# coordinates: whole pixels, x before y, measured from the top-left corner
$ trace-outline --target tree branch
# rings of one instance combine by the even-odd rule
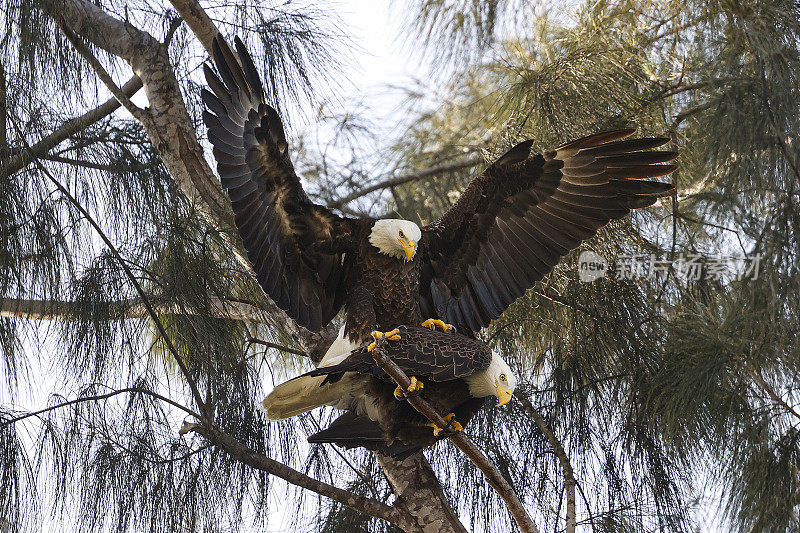
[[[328,203],[328,208],[338,209],[348,203],[378,190],[393,187],[446,172],[459,170],[473,167],[483,162],[483,158],[479,155],[474,155],[469,157],[451,162],[434,166],[424,170],[410,173],[385,180],[354,192],[340,199]]]
[[[60,29],[67,39],[83,58],[88,62],[102,82],[109,90],[118,102],[128,110],[134,118],[143,123],[146,119],[145,111],[136,106],[116,84],[100,62],[94,55],[77,37],[65,24],[63,19],[56,17],[56,22]]]
[[[396,497],[395,506],[401,507],[414,518],[419,528],[426,532],[433,531],[440,533],[468,533],[464,527],[446,497],[432,467],[423,454],[416,454],[401,461],[375,453],[375,455],[385,474]]]
[[[71,136],[83,130],[114,112],[121,106],[117,98],[113,97],[97,107],[77,117],[71,119],[30,147],[20,151],[6,161],[0,168],[0,176],[7,176],[19,171],[34,160],[44,156],[52,149]],[[132,97],[142,86],[142,81],[138,76],[134,76],[120,88],[122,93],[128,97]]]
[[[306,357],[310,357],[308,354],[300,350],[298,350],[282,345],[254,338],[249,338],[248,342],[252,344],[256,344],[275,349],[289,353]]]
[[[199,419],[201,416],[194,411],[168,398],[149,390],[137,387],[129,387],[112,391],[108,393],[78,398],[32,412],[9,419],[0,424],[0,429],[4,428],[14,423],[58,409],[72,405],[85,402],[103,400],[125,393],[138,393],[147,395],[169,404]]]
[[[0,296],[0,317],[39,320],[72,320],[80,316],[85,309],[84,303],[79,302],[47,300],[35,300],[12,298],[4,298]],[[212,298],[210,302],[212,317],[233,320],[266,323],[267,312],[251,304],[235,301]],[[149,315],[140,298],[136,298],[107,303],[109,309],[108,316],[109,320],[145,318]],[[160,303],[158,298],[149,298],[157,315],[202,315],[202,310],[182,307],[172,304]]]
[[[182,432],[194,431],[216,446],[228,453],[233,458],[251,467],[276,476],[288,482],[329,498],[362,513],[387,521],[407,531],[421,531],[413,519],[398,509],[371,498],[361,496],[318,480],[251,449],[214,425],[198,425],[186,424]]]
[[[518,526],[523,533],[539,533],[537,529],[512,487],[499,471],[489,460],[466,436],[462,431],[449,433],[448,438],[482,471],[488,482],[505,502],[508,509]],[[408,389],[411,382],[407,375],[387,356],[383,347],[387,341],[385,336],[377,341],[373,354],[376,363],[404,390]],[[440,428],[446,428],[448,424],[432,406],[419,395],[409,395],[406,399],[413,407]]]
[[[743,366],[756,384],[768,395],[775,405],[782,407],[789,413],[799,420],[800,420],[800,413],[792,407],[775,392],[774,388],[769,385],[758,370],[751,366],[746,360],[742,359]]]
[[[109,15],[99,7],[85,0],[44,0],[43,5],[55,19],[61,19],[68,28],[110,53],[126,60],[141,79],[150,105],[148,112],[139,117],[152,142],[170,173],[186,196],[195,203],[212,223],[219,228],[220,222],[232,223],[230,207],[218,181],[205,160],[183,100],[177,80],[166,50],[152,35]]]
[[[577,484],[571,463],[561,443],[543,418],[535,408],[528,398],[520,394],[513,395],[521,402],[526,413],[532,418],[551,446],[560,463],[562,468],[567,499],[566,520],[566,526],[565,533],[574,533],[576,526],[576,488]]]
[[[212,42],[214,37],[219,34],[219,30],[200,4],[195,0],[169,0],[173,6],[187,24],[203,46],[209,55],[213,58],[212,47]]]

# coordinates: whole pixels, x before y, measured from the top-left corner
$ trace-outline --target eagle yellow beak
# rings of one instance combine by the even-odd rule
[[[407,261],[411,261],[415,255],[417,242],[413,240],[407,240],[399,238],[398,240],[400,243],[405,253]]]
[[[496,392],[498,399],[498,407],[506,405],[511,399],[513,395],[513,390],[504,387],[498,382],[496,382]]]

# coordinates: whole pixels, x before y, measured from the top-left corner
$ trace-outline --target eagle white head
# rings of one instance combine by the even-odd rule
[[[479,398],[494,395],[498,398],[498,406],[502,406],[508,403],[511,399],[517,383],[515,377],[507,363],[494,351],[489,367],[486,369],[464,378],[468,386],[470,394],[474,397]]]
[[[369,236],[369,242],[374,246],[382,253],[394,257],[408,261],[412,260],[416,252],[417,244],[421,237],[421,231],[418,225],[411,221],[399,219],[380,219],[375,222]]]

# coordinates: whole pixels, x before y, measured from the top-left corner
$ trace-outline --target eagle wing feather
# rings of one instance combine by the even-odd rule
[[[237,227],[259,283],[276,304],[301,325],[313,331],[327,324],[342,306],[345,294],[344,242],[350,231],[348,220],[311,201],[303,189],[289,157],[285,133],[278,112],[265,102],[263,88],[251,57],[240,40],[236,39],[236,55],[219,35],[213,41],[213,57],[219,76],[206,64],[203,68],[210,90],[202,89],[202,99],[206,107],[203,116],[221,180],[231,199]]]
[[[432,330],[417,326],[398,326],[400,340],[387,342],[384,346],[389,358],[409,376],[415,376],[425,381],[444,382],[466,377],[489,367],[491,360],[491,351],[485,344],[461,335]],[[334,383],[347,372],[356,372],[364,374],[372,374],[387,380],[391,380],[373,359],[373,355],[365,346],[354,351],[343,361],[339,364],[318,368],[307,373],[303,376],[327,376],[325,383]]]
[[[649,206],[673,188],[672,184],[639,180],[667,175],[676,169],[675,165],[661,164],[676,158],[677,152],[652,150],[669,141],[665,138],[626,139],[635,131],[629,129],[605,132],[573,141],[541,155],[530,154],[532,141],[525,141],[513,147],[470,183],[454,206],[435,222],[423,228],[418,253],[421,262],[420,309],[423,316],[439,318],[463,331],[476,332],[501,314],[539,280],[549,273],[563,256],[594,235],[610,221],[623,218],[633,209]]]

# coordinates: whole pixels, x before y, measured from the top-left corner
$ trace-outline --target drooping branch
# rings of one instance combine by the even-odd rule
[[[407,183],[447,172],[455,171],[473,167],[483,162],[483,158],[477,154],[469,157],[451,162],[438,165],[422,170],[387,179],[367,187],[360,189],[337,200],[328,203],[328,207],[336,209],[340,208],[346,204],[373,192],[380,190],[398,186]]]
[[[521,403],[525,411],[534,421],[544,435],[553,450],[561,465],[564,478],[564,485],[567,499],[566,518],[566,526],[565,533],[574,533],[576,526],[576,490],[577,484],[571,463],[560,441],[541,415],[535,408],[527,397],[521,394],[515,394],[515,396]]]
[[[185,424],[181,432],[184,434],[190,431],[198,433],[219,448],[225,451],[233,458],[251,467],[281,478],[292,484],[299,486],[336,501],[361,513],[390,522],[407,531],[413,532],[422,531],[413,519],[396,507],[392,507],[372,498],[361,496],[313,478],[275,460],[251,449],[214,425],[200,424]]]
[[[523,533],[538,533],[538,530],[525,509],[517,494],[495,465],[491,463],[484,453],[471,442],[462,431],[448,433],[448,437],[483,473],[491,487],[500,495],[518,526]],[[373,354],[376,362],[402,389],[407,390],[411,383],[409,378],[398,365],[390,359],[383,348],[387,340],[383,337],[377,341]],[[428,402],[418,395],[409,395],[406,400],[419,412],[438,427],[443,428],[448,427],[448,423]]]
[[[81,302],[46,300],[36,300],[12,298],[4,298],[0,296],[0,317],[39,320],[73,320],[85,312],[85,306]],[[251,304],[233,300],[224,300],[214,297],[210,301],[211,317],[262,323],[267,323],[267,312]],[[140,298],[134,298],[108,303],[105,309],[109,320],[146,318],[148,314]],[[171,304],[163,303],[156,297],[150,298],[154,311],[159,315],[199,315],[207,311]]]
[[[127,263],[94,218],[60,181],[58,181],[37,159],[36,164],[46,177],[86,220],[92,227],[98,236],[110,251],[141,299],[143,304],[154,323],[168,350],[174,358],[188,384],[195,402],[203,413],[206,414],[206,405],[192,376],[186,364],[167,333],[159,317],[156,313],[139,281],[130,269]],[[24,144],[24,134],[17,128],[17,134]]]
[[[149,390],[138,387],[128,387],[111,391],[107,393],[89,396],[84,396],[35,411],[26,413],[3,421],[0,425],[1,429],[17,422],[55,410],[85,402],[105,400],[124,393],[130,393],[141,394],[155,398],[181,410],[188,414],[200,418],[199,414],[192,410],[164,396]]]

